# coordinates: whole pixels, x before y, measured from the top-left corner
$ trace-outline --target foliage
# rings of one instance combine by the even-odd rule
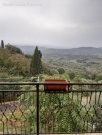
[[[25,76],[25,75],[29,74],[30,61],[26,58],[25,57],[25,56],[18,54],[12,54],[9,59],[10,59],[11,62],[13,66],[12,70],[9,70],[9,72],[13,74],[17,74]]]
[[[9,56],[9,54],[7,50],[6,49],[0,48],[0,67],[7,67],[7,69],[10,65],[11,64],[8,58]]]
[[[93,105],[93,111],[92,109],[93,119],[94,127],[95,131],[99,131],[97,132],[102,131],[102,92],[96,92],[98,93],[93,93],[92,96],[91,105]],[[95,87],[96,90],[99,89],[101,90],[102,88],[102,86],[95,86],[96,88]]]
[[[70,78],[72,81],[75,77],[75,73],[71,71],[70,70],[68,74]]]
[[[1,72],[6,72],[10,74],[16,75],[20,74],[18,75],[22,75],[24,76],[29,74],[30,66],[30,60],[23,55],[18,53],[15,53],[15,50],[13,54],[10,52],[9,51],[7,48],[3,49],[4,48],[0,48],[0,68]]]
[[[31,55],[25,54],[25,57],[29,59],[33,58],[32,57]]]
[[[22,54],[22,51],[17,47],[10,44],[9,44],[5,46],[7,47],[6,48],[11,52],[9,53],[14,53],[12,54],[17,53]]]
[[[102,108],[101,107],[97,107],[96,109],[95,107],[95,112],[93,116],[95,128],[96,131],[102,131]]]
[[[82,110],[80,116],[79,113],[80,107],[77,103],[76,100],[70,96],[61,94],[62,95],[56,94],[49,94],[41,93],[40,96],[40,127],[42,132],[45,132],[45,129],[47,133],[49,133],[53,132],[53,131],[58,133],[58,132],[62,133],[69,132],[75,132],[77,127],[78,131],[86,131],[87,128],[84,124],[84,128],[83,126],[84,122],[83,121],[84,115],[85,117],[86,111],[84,110]],[[31,94],[22,94],[21,101],[27,102],[26,103],[27,105],[25,106],[29,109],[27,110],[26,110],[28,122],[27,120],[28,127],[27,125],[29,131],[34,131],[35,128],[33,124],[32,123],[32,119],[34,122],[36,118],[35,118],[34,114],[35,110],[32,111],[32,104],[36,106],[36,104],[34,102],[36,98],[36,96]],[[28,114],[29,111],[29,116]],[[82,120],[81,118],[82,116]]]
[[[64,74],[65,72],[66,71],[62,68],[59,68],[58,70],[59,74]]]
[[[52,76],[56,74],[58,75],[58,70],[53,68],[46,63],[43,62],[42,64],[43,70],[43,74],[46,74],[50,76],[51,75]]]
[[[0,102],[3,101],[3,102],[17,100],[17,97],[22,93],[18,92],[15,92],[15,90],[21,90],[22,88],[22,86],[18,85],[0,85],[0,91],[1,89],[0,96]],[[2,72],[2,74],[0,71],[0,82],[15,82],[26,81],[24,80],[26,79],[21,76],[17,76],[15,77],[14,75],[10,75],[6,72]],[[12,92],[2,92],[2,90],[12,90]]]
[[[81,82],[81,78],[80,75],[76,75],[74,79],[75,82]]]
[[[42,64],[41,57],[42,59],[42,54],[40,50],[39,51],[37,45],[34,52],[34,53],[32,57],[32,58],[30,66],[30,71],[31,75],[37,75],[41,73],[42,73]]]

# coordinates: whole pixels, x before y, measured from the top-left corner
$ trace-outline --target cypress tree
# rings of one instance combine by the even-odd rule
[[[1,40],[1,48],[4,48],[4,42],[5,41]]]
[[[36,47],[31,61],[30,67],[30,71],[31,75],[37,75],[41,73],[42,71],[42,64],[41,57],[42,59],[42,54],[40,50],[39,51],[37,45]]]

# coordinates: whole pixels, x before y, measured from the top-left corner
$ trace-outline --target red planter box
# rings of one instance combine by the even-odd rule
[[[64,91],[68,90],[68,87],[66,83],[68,82],[65,80],[60,80],[52,79],[48,79],[46,80],[45,81],[44,90],[47,91]],[[45,84],[47,83],[65,83],[63,84]]]

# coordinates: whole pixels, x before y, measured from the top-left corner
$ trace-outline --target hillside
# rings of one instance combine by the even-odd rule
[[[56,49],[43,47],[39,47],[40,50],[42,51],[43,55],[102,55],[102,48],[88,47],[73,48],[69,49]],[[35,47],[33,46],[16,46],[19,47],[25,54],[29,54],[32,55],[34,51]]]
[[[65,71],[65,76],[62,77],[67,79],[70,73],[74,73],[76,77],[93,80],[102,80],[102,52],[101,54],[102,48],[82,47],[80,48],[66,49],[53,49],[41,47],[39,47],[42,53],[43,71],[43,75],[49,75],[58,77],[60,75],[59,70],[60,72],[60,69]],[[27,50],[30,54],[31,50],[33,54],[35,47],[31,46],[19,46],[19,48],[16,48],[10,45],[8,48],[0,48],[0,76],[7,77],[5,76],[11,75],[16,76],[14,75],[26,76],[26,77],[30,75],[30,62],[32,57],[29,57],[29,55],[24,55],[23,53],[27,54]],[[20,47],[20,51],[19,49]]]
[[[86,47],[75,48],[69,49],[53,49],[49,48],[39,47],[43,55],[43,61],[47,64],[52,71],[53,68],[53,72],[56,72],[57,74],[57,71],[60,67],[66,70],[67,71],[72,71],[76,73],[77,74],[84,74],[84,77],[87,74],[93,74],[102,75],[102,48]],[[32,55],[33,52],[35,47],[33,46],[19,46],[22,51],[26,54],[27,53],[31,55]]]
[[[19,48],[15,48],[14,46],[9,45],[9,47],[7,46],[4,48],[0,48],[0,77],[3,76],[3,78],[6,74],[6,76],[11,75],[27,75],[29,72],[30,60],[24,56],[25,55],[21,53],[23,52],[18,52]]]

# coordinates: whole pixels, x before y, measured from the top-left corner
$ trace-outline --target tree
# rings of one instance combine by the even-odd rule
[[[1,47],[4,48],[4,42],[5,41],[1,40]]]
[[[22,53],[21,49],[12,45],[8,44],[7,46],[6,44],[6,48],[10,51],[10,53],[14,54],[17,53],[22,54]]]
[[[58,70],[59,74],[64,74],[65,72],[66,71],[62,68],[59,68]]]
[[[7,65],[6,64],[8,60],[9,55],[6,49],[0,48],[0,67],[3,68],[1,67],[6,67]]]
[[[12,54],[9,58],[9,59],[11,62],[12,67],[13,68],[9,69],[9,73],[17,75],[15,74],[17,74],[21,75],[26,76],[29,74],[30,67],[30,63],[29,59],[27,59],[24,55],[18,54]]]
[[[42,64],[41,57],[42,59],[42,54],[40,50],[39,51],[37,45],[36,47],[31,61],[30,68],[30,73],[33,75],[37,75],[41,73],[42,71]]]
[[[75,77],[75,73],[71,71],[68,73],[71,80],[73,80]]]

